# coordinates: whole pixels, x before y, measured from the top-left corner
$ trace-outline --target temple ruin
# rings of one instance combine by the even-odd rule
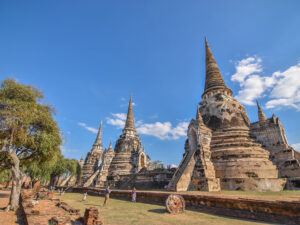
[[[81,180],[82,186],[87,187],[91,186],[96,187],[105,187],[108,183],[113,186],[117,186],[127,179],[132,174],[138,173],[142,168],[149,169],[151,168],[150,158],[146,153],[144,148],[142,145],[140,137],[137,135],[134,123],[134,120],[132,104],[132,97],[130,97],[126,122],[120,138],[116,142],[115,149],[113,151],[112,142],[110,142],[109,148],[103,150],[102,141],[102,121],[101,121],[97,136],[91,151],[87,155],[82,168],[83,174]],[[82,161],[80,161],[81,165]]]
[[[267,119],[258,104],[258,113],[259,121],[251,123],[244,108],[236,99],[232,97],[232,90],[227,87],[222,77],[211,50],[205,38],[206,60],[206,73],[204,93],[202,95],[202,100],[197,107],[196,119],[192,119],[188,127],[184,156],[178,168],[168,186],[169,190],[177,191],[196,190],[214,191],[223,190],[232,190],[279,191],[285,189],[291,189],[300,188],[300,154],[289,146],[285,136],[285,132],[280,120],[273,115],[271,118]]]
[[[118,182],[122,175],[128,175],[137,173],[143,168],[149,169],[151,167],[150,162],[150,157],[146,154],[140,138],[136,132],[134,121],[132,102],[132,98],[130,95],[130,98],[125,126],[119,138],[116,142],[115,149],[115,154],[111,162],[110,166],[108,170],[108,179],[111,186],[117,186]]]

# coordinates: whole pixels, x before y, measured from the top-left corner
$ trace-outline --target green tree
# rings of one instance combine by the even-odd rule
[[[11,179],[11,171],[7,169],[3,170],[0,172],[0,183],[9,182]]]
[[[164,168],[164,167],[163,163],[159,160],[156,160],[152,162],[151,165],[151,166],[153,169]]]
[[[33,86],[28,86],[20,84],[12,79],[7,79],[2,82],[0,90],[0,166],[0,170],[5,169],[11,169],[12,177],[12,188],[9,202],[8,209],[15,210],[18,206],[20,193],[22,182],[22,172],[20,168],[28,165],[34,162],[41,165],[47,161],[53,159],[60,151],[59,147],[61,143],[60,131],[57,124],[52,118],[54,111],[51,106],[43,104],[44,99],[41,91]]]
[[[76,176],[76,177],[78,180],[81,172],[78,168],[80,166],[77,160],[73,159],[67,159],[63,157],[64,156],[60,154],[59,156],[58,154],[57,160],[53,166],[52,166],[50,174],[50,184],[51,186],[55,186],[56,181],[59,176],[65,175],[66,177],[70,175],[72,176]]]
[[[34,182],[38,180],[43,183],[47,183],[50,179],[50,176],[52,172],[53,168],[56,163],[57,159],[58,156],[54,157],[53,156],[53,160],[49,160],[41,164],[40,162],[36,161],[31,162],[29,165],[23,166],[22,171],[28,175],[31,179],[31,182],[33,186]]]

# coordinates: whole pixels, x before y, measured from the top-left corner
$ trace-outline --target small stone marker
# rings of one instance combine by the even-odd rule
[[[182,196],[180,195],[170,194],[166,200],[166,207],[168,212],[172,214],[176,214],[184,212],[185,208],[185,202]]]

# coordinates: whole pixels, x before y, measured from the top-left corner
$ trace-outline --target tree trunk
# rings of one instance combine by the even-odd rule
[[[50,179],[50,184],[49,185],[53,187],[55,186],[56,176],[57,175],[51,174]]]
[[[12,161],[12,186],[9,204],[7,208],[9,210],[11,210],[15,211],[19,206],[20,192],[21,192],[22,180],[21,172],[19,166],[19,162],[20,162],[15,152],[13,152],[11,153]]]

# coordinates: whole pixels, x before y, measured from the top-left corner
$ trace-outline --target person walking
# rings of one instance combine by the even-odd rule
[[[110,186],[111,185],[108,185],[105,191],[105,198],[103,206],[106,206],[108,202],[110,193],[111,193]]]
[[[132,202],[136,202],[136,189],[137,188],[133,187],[132,192]]]
[[[86,191],[83,195],[82,201],[85,201],[87,197],[87,193]]]

